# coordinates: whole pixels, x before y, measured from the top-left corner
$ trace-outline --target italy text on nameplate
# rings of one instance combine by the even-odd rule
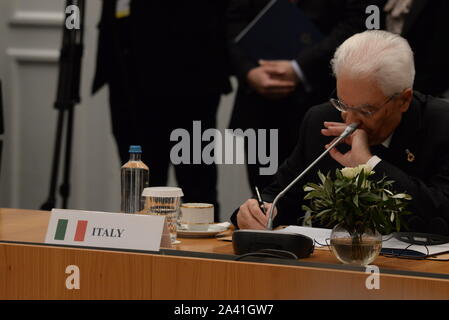
[[[171,247],[169,234],[166,222],[164,216],[155,216],[147,215],[114,213],[87,211],[71,210],[53,209],[47,231],[45,243],[81,246],[139,250],[154,251],[159,251],[160,247]]]

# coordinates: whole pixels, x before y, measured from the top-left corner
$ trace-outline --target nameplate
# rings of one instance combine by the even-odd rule
[[[123,249],[154,251],[159,251],[160,247],[171,248],[171,243],[168,228],[164,216],[158,216],[135,214],[128,214],[73,210],[53,209],[47,230],[45,243],[52,244]]]

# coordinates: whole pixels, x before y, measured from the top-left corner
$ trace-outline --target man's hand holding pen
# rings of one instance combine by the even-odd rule
[[[255,199],[249,199],[244,203],[240,206],[239,211],[237,217],[237,222],[240,229],[256,229],[260,230],[265,229],[268,221],[268,217],[264,213],[261,208],[258,201]],[[268,213],[272,205],[271,203],[263,203],[266,213]],[[274,209],[273,216],[275,216],[278,210]]]
[[[264,214],[266,215],[267,213],[266,209],[265,211],[265,206],[260,194],[258,187],[256,185],[255,189],[259,205],[259,206]]]

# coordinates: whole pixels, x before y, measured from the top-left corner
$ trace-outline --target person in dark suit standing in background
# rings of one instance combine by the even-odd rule
[[[328,99],[334,89],[334,84],[329,66],[329,62],[335,50],[345,39],[358,32],[366,30],[365,22],[368,16],[365,11],[368,6],[374,4],[382,8],[386,1],[342,0],[303,0],[293,1],[311,21],[324,36],[323,40],[303,50],[294,61],[255,61],[235,44],[233,40],[256,16],[269,2],[268,0],[231,0],[228,9],[227,18],[230,56],[232,69],[238,80],[238,88],[230,124],[230,128],[240,128],[244,130],[249,128],[260,129],[278,129],[279,139],[278,163],[282,163],[292,151],[297,139],[301,122],[304,114],[312,106]],[[250,184],[253,190],[255,186],[262,188],[270,183],[272,176],[259,175],[260,164],[249,165],[247,167]]]
[[[150,186],[166,186],[170,159],[170,151],[175,142],[170,142],[170,135],[173,130],[179,128],[185,129],[192,135],[193,121],[201,121],[202,130],[216,127],[216,114],[221,94],[231,92],[231,87],[229,82],[225,30],[225,9],[228,1],[218,1],[200,0],[195,1],[139,0],[104,0],[99,30],[97,68],[92,91],[97,92],[105,83],[109,86],[109,96],[113,135],[117,143],[121,163],[128,161],[128,149],[130,144],[140,144],[143,149],[143,161],[150,167]],[[183,189],[185,202],[207,202],[215,205],[215,220],[219,221],[216,183],[217,175],[215,164],[178,164],[174,166],[178,185]]]
[[[449,1],[445,0],[389,0],[385,6],[384,11],[386,15],[385,20],[385,30],[398,34],[407,39],[414,52],[416,71],[415,89],[425,93],[437,96],[442,96],[449,88],[449,5]]]
[[[365,164],[374,169],[373,178],[379,180],[384,176],[394,181],[393,189],[398,192],[405,192],[413,196],[408,209],[413,215],[407,217],[410,231],[444,235],[449,235],[449,136],[447,126],[449,119],[449,105],[446,101],[413,91],[415,72],[413,53],[407,41],[398,35],[383,31],[367,31],[350,37],[338,48],[332,61],[333,70],[336,78],[338,98],[312,108],[306,114],[295,150],[279,169],[272,184],[262,192],[262,199],[267,202],[266,209],[270,208],[273,200],[287,185],[328,147],[333,138],[339,136],[350,123],[359,123],[358,129],[340,145],[334,149],[314,168],[279,201],[274,225],[298,224],[298,218],[302,217],[301,204],[305,203],[303,185],[309,182],[319,183],[318,170],[325,174],[338,168],[353,167]],[[262,212],[256,200],[250,198],[235,212],[231,219],[235,226],[245,229],[264,229],[268,219]]]

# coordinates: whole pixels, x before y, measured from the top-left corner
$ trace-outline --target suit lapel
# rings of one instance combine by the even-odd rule
[[[431,0],[413,0],[412,6],[411,7],[410,12],[405,19],[405,20],[402,32],[402,37],[406,37],[422,11],[425,7],[430,1]]]

